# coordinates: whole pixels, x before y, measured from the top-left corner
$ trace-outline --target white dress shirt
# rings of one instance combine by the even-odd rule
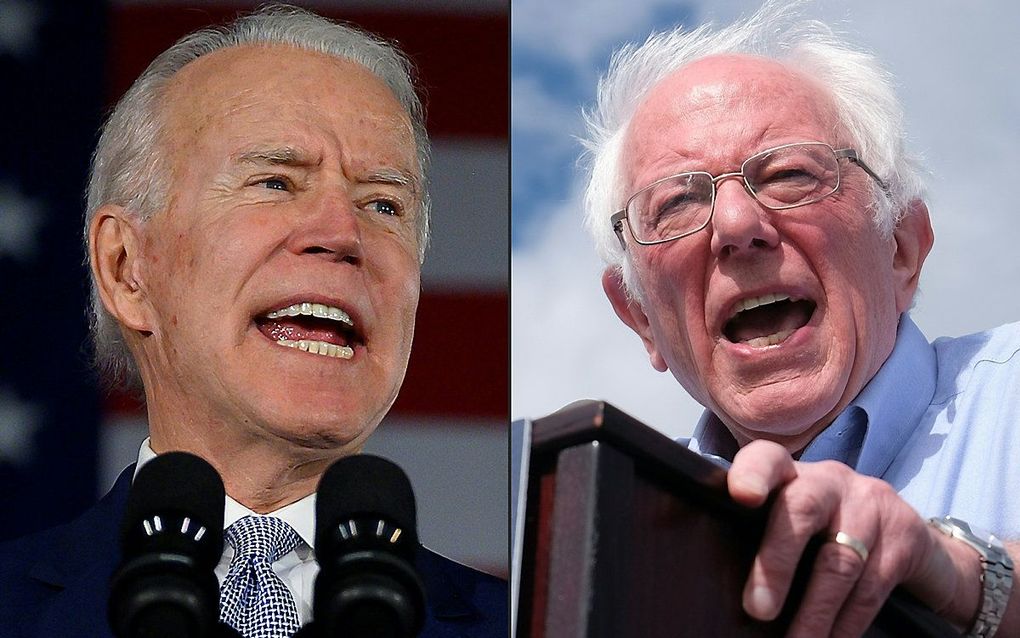
[[[301,625],[307,624],[312,618],[312,604],[315,578],[319,570],[314,554],[314,534],[316,493],[312,494],[266,515],[278,518],[289,524],[299,534],[301,540],[296,547],[272,564],[273,570],[285,583],[294,597]],[[261,516],[227,495],[225,500],[224,529],[246,515]],[[215,571],[221,585],[234,555],[234,548],[224,542],[224,552]],[[144,464],[156,457],[147,437],[140,447],[135,475]]]

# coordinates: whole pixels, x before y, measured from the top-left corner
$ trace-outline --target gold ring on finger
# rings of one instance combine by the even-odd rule
[[[828,536],[828,540],[850,548],[862,559],[862,562],[866,563],[869,557],[870,552],[863,542],[856,538],[842,531],[839,531]]]

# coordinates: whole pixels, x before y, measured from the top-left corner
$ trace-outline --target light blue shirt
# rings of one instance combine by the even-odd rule
[[[839,460],[862,474],[885,479],[923,518],[951,515],[1006,539],[1020,539],[1020,330],[1020,322],[960,338],[940,338],[931,345],[907,315],[903,315],[892,354],[853,402],[803,450],[800,461]],[[699,453],[732,459],[738,448],[734,439],[716,415],[705,411],[688,446]]]

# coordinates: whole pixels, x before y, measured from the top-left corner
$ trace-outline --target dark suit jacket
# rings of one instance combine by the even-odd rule
[[[94,507],[71,523],[0,545],[0,638],[113,638],[106,619],[110,579],[120,560],[119,529],[134,469],[133,465],[123,472],[110,492]],[[427,595],[427,617],[421,638],[475,638],[508,636],[507,587],[504,581],[460,565],[421,547],[416,557],[416,564],[425,582]]]

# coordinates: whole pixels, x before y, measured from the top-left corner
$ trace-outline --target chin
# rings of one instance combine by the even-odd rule
[[[297,447],[318,450],[360,449],[382,418],[363,416],[366,412],[363,406],[354,406],[338,402],[334,404],[298,402],[288,401],[285,405],[263,406],[259,420],[263,423],[262,429],[274,436],[285,440]]]
[[[304,449],[320,451],[334,451],[357,452],[362,448],[375,427],[366,428],[360,425],[337,423],[322,423],[307,421],[300,423],[275,424],[267,428],[296,447]]]
[[[772,440],[787,446],[803,444],[796,449],[804,447],[827,423],[827,417],[833,412],[836,402],[824,395],[802,396],[791,397],[789,392],[784,392],[779,388],[757,388],[740,403],[724,402],[719,406],[720,412],[716,412],[731,430],[750,440],[763,439]]]

